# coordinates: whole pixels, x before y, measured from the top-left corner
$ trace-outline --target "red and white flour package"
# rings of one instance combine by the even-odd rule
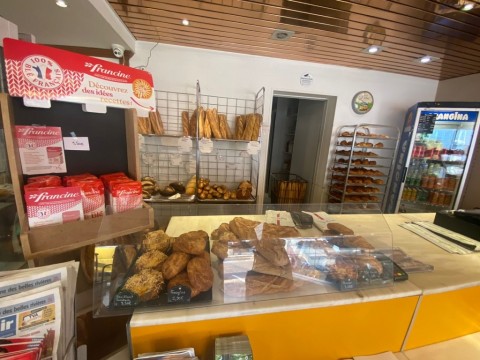
[[[117,213],[139,208],[141,208],[143,204],[142,187],[141,182],[132,180],[127,182],[116,182],[112,183],[110,188],[111,196],[111,205],[113,213]]]
[[[80,187],[81,191],[82,201],[84,214],[84,218],[86,219],[104,216],[105,214],[105,194],[103,182],[99,179],[89,179],[85,180],[71,180],[70,183],[72,186],[76,186]]]
[[[28,184],[32,183],[36,183],[40,182],[44,184],[44,186],[62,186],[62,180],[60,176],[52,175],[42,175],[38,176],[29,177],[27,180]]]
[[[16,137],[20,156],[23,174],[28,175],[33,175],[49,173],[66,173],[66,167],[63,144],[63,139],[60,127],[34,126],[15,126]]]
[[[63,176],[62,180],[63,186],[72,186],[72,182],[78,180],[90,180],[99,179],[94,175],[89,173],[85,173],[83,174],[73,175]]]
[[[41,188],[37,190],[33,190],[25,193],[25,198],[27,210],[28,222],[30,228],[47,225],[67,223],[67,222],[84,220],[81,191],[79,187],[59,187],[57,188]]]

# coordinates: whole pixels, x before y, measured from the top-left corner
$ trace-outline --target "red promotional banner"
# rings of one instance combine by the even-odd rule
[[[79,54],[42,45],[6,38],[3,43],[9,94],[13,96],[36,100],[55,100],[111,107],[134,108],[145,111],[151,111],[155,109],[155,97],[152,77],[148,72]]]

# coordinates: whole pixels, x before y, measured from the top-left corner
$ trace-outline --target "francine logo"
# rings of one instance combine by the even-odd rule
[[[28,135],[37,136],[60,136],[61,132],[57,130],[54,130],[50,128],[40,128],[30,127],[26,127],[24,128],[17,128],[19,133],[23,135],[24,136],[30,136]]]
[[[89,69],[90,72],[94,73],[98,73],[104,75],[111,76],[128,80],[131,76],[130,75],[123,72],[121,70],[115,71],[108,69],[104,68],[101,64],[96,64],[85,62],[85,67]]]
[[[59,87],[62,83],[64,78],[62,69],[55,61],[47,57],[40,55],[33,55],[25,58],[22,63],[22,71],[27,80],[34,85],[46,89],[53,89]]]
[[[32,200],[37,203],[43,201],[59,200],[70,199],[75,199],[78,197],[78,193],[73,193],[67,192],[59,194],[51,194],[47,192],[44,192],[36,194],[32,194],[28,197]]]

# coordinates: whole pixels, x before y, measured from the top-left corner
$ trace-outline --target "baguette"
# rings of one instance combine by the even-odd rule
[[[226,119],[226,116],[222,114],[219,114],[218,116],[220,132],[221,132],[222,139],[228,139],[228,133],[230,133]]]
[[[145,135],[150,133],[150,126],[149,119],[145,117],[137,117],[138,132],[141,134]]]
[[[192,137],[197,137],[197,109],[195,109],[190,118],[189,123],[189,135]]]
[[[200,116],[199,122],[203,122],[204,125],[203,130],[203,136],[206,138],[211,138],[212,136],[212,131],[209,120],[207,118],[206,113],[202,108],[201,114],[201,118]]]
[[[240,115],[236,117],[235,124],[235,139],[240,140],[242,140],[245,127],[245,116],[241,115]]]
[[[255,125],[255,115],[253,114],[248,114],[246,117],[246,123],[245,128],[242,139],[245,140],[250,141],[252,138],[253,133]]]
[[[185,136],[189,136],[189,120],[188,111],[183,111],[182,114],[182,135]]]
[[[208,121],[209,121],[213,136],[217,139],[221,139],[222,137],[219,126],[217,112],[216,108],[212,108],[214,109],[208,109],[207,112],[207,117]]]
[[[205,113],[203,107],[200,107],[199,109],[198,122],[197,124],[198,128],[198,138],[200,139],[204,137],[204,131]]]
[[[164,135],[164,129],[160,114],[157,109],[156,111],[149,112],[149,118],[150,124],[154,134],[159,135]]]
[[[262,123],[262,115],[257,113],[255,115],[254,113],[255,123],[253,133],[251,139],[253,141],[257,141],[260,135],[260,131]]]

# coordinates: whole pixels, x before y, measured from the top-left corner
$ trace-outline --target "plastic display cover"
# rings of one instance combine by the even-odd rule
[[[170,213],[155,210],[155,222],[166,226],[162,229],[154,229],[138,236],[129,244],[102,246],[96,246],[94,298],[95,317],[121,315],[152,308],[163,311],[183,308],[216,306],[228,303],[239,303],[351,291],[392,286],[394,281],[394,264],[389,256],[393,248],[391,231],[379,209],[369,209],[359,214],[357,209],[351,214],[327,213],[333,204],[305,204],[231,205],[217,206],[208,204],[196,204],[186,207],[173,207]],[[139,258],[151,255],[151,251],[161,249],[166,256],[156,257],[151,265],[165,278],[153,282],[160,290],[153,296],[142,297],[142,290],[131,290],[132,277],[139,273]],[[166,274],[163,261],[172,261],[172,254],[178,252],[178,241],[191,232],[197,232],[195,236],[186,236],[192,241],[204,233],[209,236],[202,254],[190,254],[186,263],[171,273]],[[210,264],[207,270],[193,270],[188,264],[197,257],[209,258]],[[207,281],[210,276],[214,276],[210,287],[198,292],[195,276]],[[298,220],[298,213],[302,213],[302,221]]]

